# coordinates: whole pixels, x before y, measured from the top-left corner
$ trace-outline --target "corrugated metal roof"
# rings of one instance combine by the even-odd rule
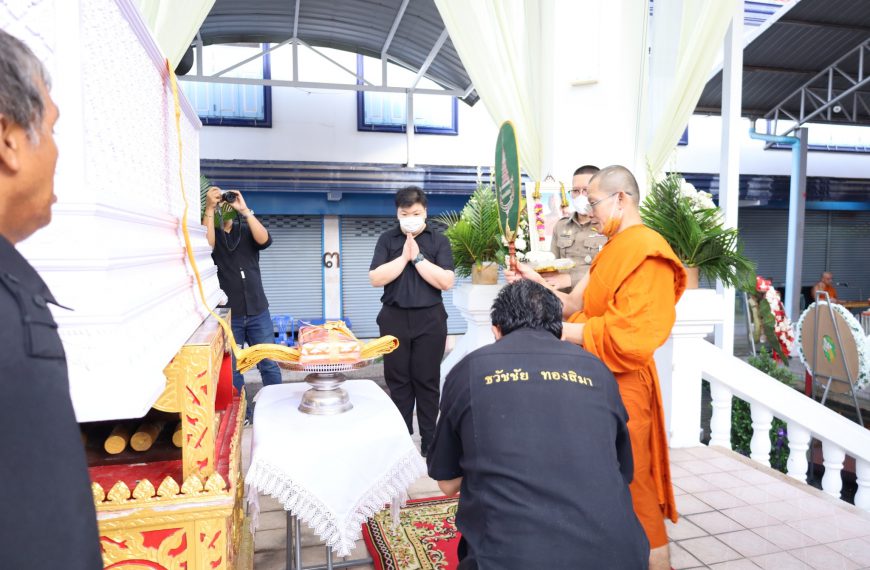
[[[300,0],[297,38],[313,46],[334,48],[379,58],[393,23],[401,7],[402,0]],[[279,43],[292,38],[297,3],[292,0],[217,0],[199,31],[205,44],[246,42],[265,43]],[[408,4],[387,53],[415,72],[420,68],[445,27],[433,0],[412,0]],[[426,72],[426,77],[447,88],[465,90],[472,83],[451,42],[448,38]],[[473,91],[463,100],[471,106],[480,98]]]
[[[752,39],[744,49],[743,98],[743,116],[762,117],[809,80],[870,37],[870,3],[866,0],[800,0]],[[695,112],[720,113],[721,107],[722,74],[721,70],[707,83]],[[844,77],[835,77],[833,90],[842,90],[851,85]],[[823,117],[814,118],[812,122],[847,122],[836,114],[828,121]],[[870,116],[858,114],[859,124],[870,124]],[[857,65],[845,64],[843,71],[855,73]],[[797,107],[788,107],[789,112],[796,113]],[[870,98],[870,90],[860,92]]]

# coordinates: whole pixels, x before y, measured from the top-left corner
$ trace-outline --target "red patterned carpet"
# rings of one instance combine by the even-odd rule
[[[363,525],[363,536],[377,570],[454,570],[458,565],[456,550],[460,536],[455,526],[455,518],[459,498],[438,497],[409,501],[407,507],[401,510],[400,525],[394,530],[388,508],[381,511]]]

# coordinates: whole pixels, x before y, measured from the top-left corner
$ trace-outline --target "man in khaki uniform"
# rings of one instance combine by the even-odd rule
[[[576,265],[567,273],[553,273],[545,276],[548,282],[564,292],[569,292],[583,277],[588,271],[593,259],[607,241],[606,237],[597,232],[590,222],[589,217],[578,213],[578,211],[585,211],[585,205],[588,201],[585,194],[591,177],[600,170],[596,166],[584,165],[575,170],[572,180],[571,197],[575,212],[570,216],[559,220],[554,226],[551,244],[551,251],[558,258],[572,259]]]

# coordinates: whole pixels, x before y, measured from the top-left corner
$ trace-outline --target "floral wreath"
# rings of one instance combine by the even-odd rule
[[[771,337],[775,337],[777,344],[772,345],[774,361],[786,362],[790,357],[794,348],[795,336],[791,321],[786,317],[779,293],[771,284],[770,280],[757,275],[756,280],[756,289],[758,298],[759,311],[763,329],[768,340],[772,342]]]
[[[809,360],[803,350],[802,342],[803,326],[804,321],[812,308],[829,306],[842,317],[849,328],[849,332],[855,340],[858,357],[858,372],[855,381],[855,389],[862,389],[870,385],[870,345],[870,337],[866,336],[860,323],[849,310],[839,304],[821,301],[812,303],[801,316],[797,325],[797,338],[798,354],[801,362],[809,373],[813,373]]]

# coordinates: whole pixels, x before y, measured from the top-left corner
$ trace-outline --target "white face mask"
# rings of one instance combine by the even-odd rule
[[[412,217],[399,218],[400,226],[403,232],[413,234],[420,230],[424,226],[425,218],[422,216],[410,216]]]
[[[573,210],[582,215],[589,215],[589,201],[586,195],[581,194],[573,198]]]

